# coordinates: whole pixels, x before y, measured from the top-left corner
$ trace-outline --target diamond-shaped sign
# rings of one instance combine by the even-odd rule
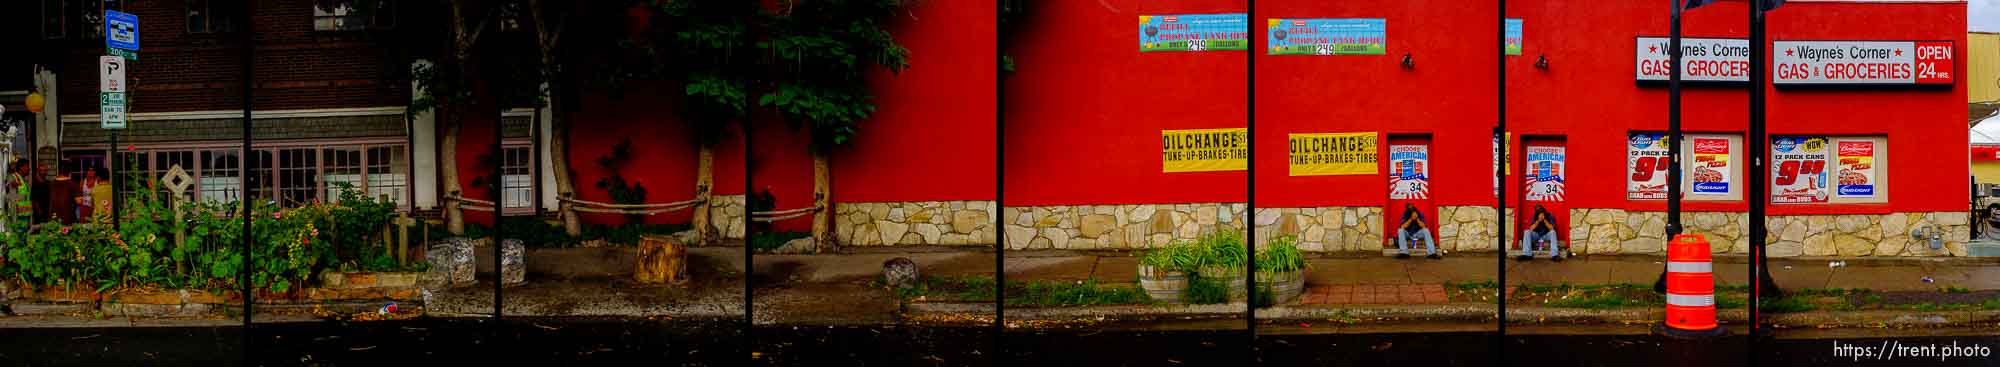
[[[177,198],[182,197],[186,191],[193,183],[193,179],[179,164],[175,164],[161,177],[161,181]]]

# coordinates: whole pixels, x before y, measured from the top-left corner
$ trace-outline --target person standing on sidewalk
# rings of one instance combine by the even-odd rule
[[[1435,239],[1427,226],[1426,216],[1413,204],[1406,203],[1398,229],[1397,239],[1398,251],[1396,258],[1405,259],[1409,257],[1409,243],[1413,238],[1423,240],[1428,252],[1427,258],[1434,259],[1441,259],[1441,254],[1437,251]]]
[[[1561,248],[1555,224],[1556,220],[1551,213],[1547,211],[1545,207],[1537,205],[1530,224],[1524,230],[1522,236],[1522,245],[1523,253],[1517,256],[1517,260],[1525,261],[1532,259],[1536,242],[1547,241],[1551,261],[1562,262]]]

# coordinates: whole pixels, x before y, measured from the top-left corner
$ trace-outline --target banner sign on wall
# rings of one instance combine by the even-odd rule
[[[1429,188],[1428,145],[1391,145],[1389,154],[1390,164],[1390,199],[1404,200],[1423,199],[1428,199]]]
[[[1305,133],[1288,135],[1289,176],[1354,175],[1373,175],[1378,173],[1377,133],[1372,132],[1361,132],[1357,133]]]
[[[1842,141],[1837,144],[1837,157],[1839,164],[1838,179],[1836,195],[1840,197],[1871,197],[1876,195],[1874,160],[1875,143],[1871,141]]]
[[[1749,43],[1747,39],[1722,38],[1693,38],[1683,37],[1680,44],[1683,51],[1681,80],[1685,82],[1747,82],[1750,74],[1748,57]],[[1672,70],[1670,55],[1671,46],[1668,37],[1636,37],[1635,76],[1638,81],[1669,81]]]
[[[1731,175],[1729,156],[1730,140],[1726,138],[1693,138],[1694,150],[1693,166],[1690,170],[1693,179],[1692,192],[1696,194],[1729,194]]]
[[[1772,203],[1777,204],[1804,203],[1823,203],[1828,200],[1825,167],[1828,158],[1826,150],[1827,138],[1823,137],[1776,137],[1772,143]]]
[[[1670,161],[1666,133],[1637,132],[1631,133],[1628,139],[1628,166],[1630,174],[1628,181],[1628,199],[1666,199],[1667,175]]]
[[[1523,43],[1523,20],[1518,18],[1507,18],[1504,24],[1504,55],[1521,55]]]
[[[1218,129],[1164,130],[1162,142],[1163,172],[1239,171],[1248,169],[1247,128],[1223,128]]]
[[[1954,83],[1953,41],[1775,41],[1773,45],[1773,85],[1949,85]]]
[[[1201,51],[1248,50],[1248,15],[1244,13],[1219,14],[1145,15],[1139,16],[1139,43],[1141,52],[1172,51]]]
[[[1565,147],[1557,146],[1528,146],[1526,150],[1527,170],[1525,179],[1527,191],[1524,195],[1524,199],[1530,201],[1550,201],[1559,202],[1564,201],[1565,193],[1564,185],[1565,179],[1564,169],[1565,155]]]
[[[1267,55],[1386,55],[1386,20],[1379,18],[1311,18],[1307,19],[1268,19]]]

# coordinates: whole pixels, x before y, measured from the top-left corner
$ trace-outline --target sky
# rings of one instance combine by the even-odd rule
[[[1968,31],[2000,32],[2000,0],[1968,0]]]

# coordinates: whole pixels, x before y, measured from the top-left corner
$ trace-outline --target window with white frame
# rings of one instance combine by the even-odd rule
[[[200,166],[189,174],[194,175],[198,184],[197,199],[210,200],[226,203],[233,203],[241,198],[241,153],[238,149],[202,150]]]
[[[531,210],[533,192],[531,155],[529,146],[525,144],[512,144],[503,147],[502,175],[503,205],[508,212],[523,212]]]
[[[386,197],[399,204],[404,203],[407,194],[409,165],[407,148],[401,145],[368,147],[367,151],[366,172],[365,181],[369,196],[377,198]]]

